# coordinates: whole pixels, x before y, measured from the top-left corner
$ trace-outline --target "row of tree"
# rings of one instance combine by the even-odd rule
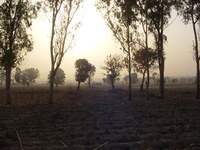
[[[97,0],[96,7],[102,14],[108,26],[111,30],[117,42],[119,42],[123,51],[126,55],[125,60],[129,75],[129,99],[131,99],[131,74],[133,67],[133,62],[134,52],[138,50],[142,50],[146,51],[145,61],[144,62],[147,68],[145,72],[147,76],[147,97],[148,99],[149,79],[149,67],[151,63],[151,60],[149,56],[152,49],[155,49],[157,54],[160,82],[160,98],[164,98],[164,66],[165,62],[164,49],[164,42],[168,39],[164,33],[165,29],[170,25],[169,20],[173,8],[175,8],[179,14],[183,16],[184,23],[189,24],[187,23],[192,22],[194,34],[194,46],[197,74],[197,93],[196,98],[199,98],[199,87],[200,83],[199,74],[199,62],[198,41],[197,26],[200,19],[200,4],[199,0],[116,0]],[[66,52],[73,47],[76,33],[81,23],[81,18],[76,18],[76,14],[83,4],[84,0],[41,0],[43,1],[33,3],[29,0],[4,0],[0,6],[0,66],[6,70],[6,95],[7,105],[11,104],[10,86],[11,80],[11,70],[20,64],[27,52],[31,51],[33,48],[33,43],[31,37],[28,33],[27,30],[31,28],[32,23],[32,19],[36,18],[39,10],[42,10],[51,22],[51,31],[49,43],[50,47],[51,68],[50,73],[50,87],[49,104],[53,104],[54,82],[56,74],[62,62],[62,60]],[[149,38],[150,34],[154,39],[155,47],[151,48],[149,45]],[[142,35],[139,31],[140,27],[142,27]]]
[[[182,16],[185,24],[192,23],[193,27],[194,35],[194,45],[195,57],[197,69],[197,93],[196,98],[199,98],[199,60],[198,43],[197,24],[200,20],[200,0],[116,0],[109,0],[111,1],[103,0],[98,0],[96,4],[97,8],[102,14],[108,26],[113,33],[113,35],[118,43],[120,44],[123,51],[126,55],[126,60],[129,76],[129,99],[131,99],[131,72],[134,65],[132,64],[133,56],[137,53],[136,50],[141,50],[146,51],[146,55],[143,60],[145,64],[146,68],[143,72],[143,74],[147,73],[147,80],[146,84],[147,90],[147,98],[149,98],[149,72],[151,61],[154,57],[150,57],[151,53],[152,49],[155,49],[157,57],[158,63],[160,82],[160,98],[164,99],[164,73],[165,59],[164,44],[167,39],[166,35],[164,33],[165,29],[170,25],[169,20],[173,9],[177,10],[177,14]],[[154,48],[150,48],[149,42],[150,34],[154,39]],[[135,68],[139,69],[138,67]]]
[[[96,71],[96,67],[90,63],[85,59],[78,59],[75,63],[76,72],[75,73],[75,79],[78,83],[78,85],[77,89],[80,90],[80,83],[85,81],[88,80],[88,84],[90,88],[91,84],[91,83]],[[34,68],[30,68],[23,70],[22,70],[18,67],[16,67],[16,70],[14,75],[14,79],[16,83],[21,84],[28,87],[31,85],[33,85],[37,82],[35,81],[39,76],[39,70]],[[65,75],[64,71],[60,68],[58,68],[54,80],[54,84],[56,87],[60,84],[62,84],[64,83],[66,78]],[[3,81],[5,78],[5,73],[1,68],[0,76],[1,74],[0,79]],[[50,85],[50,81],[51,71],[48,76],[48,82]]]
[[[51,31],[49,44],[50,46],[51,69],[50,72],[50,87],[49,104],[53,104],[54,83],[55,77],[58,70],[60,66],[65,53],[73,47],[76,33],[80,25],[82,18],[76,18],[76,14],[82,7],[84,0],[43,0],[39,1],[23,0],[4,0],[0,6],[0,65],[6,72],[6,97],[7,105],[11,105],[11,95],[10,91],[11,79],[11,70],[20,64],[27,52],[31,51],[33,48],[33,42],[30,34],[26,31],[31,28],[33,18],[34,20],[41,9],[44,12],[46,17],[51,21]]]
[[[137,72],[142,74],[142,81],[140,86],[140,90],[143,91],[143,89],[145,78],[145,74],[147,70],[151,68],[154,69],[156,68],[156,62],[157,56],[155,51],[151,50],[147,51],[143,49],[141,49],[133,53],[133,58],[131,62],[131,63],[136,71]],[[111,84],[112,85],[112,89],[114,89],[115,85],[115,82],[120,79],[119,78],[121,70],[128,67],[126,57],[124,60],[122,56],[116,54],[114,55],[108,55],[105,61],[104,62],[104,66],[100,67],[106,71],[106,73],[104,73],[105,78],[103,78],[103,82],[106,82]],[[125,82],[126,81],[129,81],[129,77],[131,77],[131,82],[130,84],[136,83],[137,78],[137,74],[135,73],[131,73],[131,75],[128,75],[124,77]],[[147,65],[146,61],[148,57],[149,62]]]

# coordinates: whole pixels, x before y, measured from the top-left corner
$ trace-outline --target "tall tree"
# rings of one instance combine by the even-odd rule
[[[135,50],[135,40],[138,35],[137,34],[137,25],[136,20],[137,22],[137,17],[136,17],[138,12],[133,10],[134,7],[137,7],[137,1],[135,0],[117,0],[119,1],[113,0],[108,1],[104,0],[99,0],[96,4],[97,8],[102,14],[108,26],[113,33],[113,35],[118,43],[120,43],[121,46],[123,51],[126,55],[127,65],[129,77],[129,95],[128,99],[131,100],[131,68],[132,70],[131,61],[132,57],[131,56],[131,52]]]
[[[196,88],[196,98],[199,99],[200,97],[200,77],[199,62],[200,58],[199,54],[198,35],[197,31],[198,27],[198,23],[200,23],[200,1],[198,0],[180,0],[175,4],[177,4],[176,7],[179,13],[182,15],[184,23],[187,24],[192,23],[192,25],[194,36],[194,43],[193,48],[195,53],[196,69]]]
[[[159,87],[160,89],[160,93],[159,97],[162,99],[164,99],[164,69],[165,65],[164,48],[164,41],[166,40],[166,36],[164,34],[164,30],[169,26],[168,24],[170,16],[171,18],[171,13],[172,7],[174,4],[173,0],[153,0],[155,1],[149,0],[148,3],[148,7],[150,11],[148,14],[148,18],[150,19],[150,24],[149,29],[153,34],[155,39],[155,43],[157,51],[158,57],[158,64],[160,76],[160,83]]]
[[[75,79],[78,83],[77,91],[78,90],[80,90],[80,84],[81,82],[85,82],[89,76],[89,74],[88,74],[91,69],[91,66],[89,62],[87,61],[89,60],[83,59],[78,59],[75,63],[76,72],[75,73]]]
[[[27,29],[31,28],[32,23],[32,19],[36,17],[37,11],[39,9],[39,5],[32,5],[29,0],[4,0],[0,7],[0,65],[3,66],[6,71],[6,97],[7,105],[11,105],[10,83],[11,85],[11,72],[12,68],[13,68],[23,60],[27,52],[31,51],[33,47],[32,45],[32,41],[31,36],[27,33]]]
[[[108,55],[106,58],[105,63],[104,61],[105,65],[101,67],[102,69],[106,71],[107,72],[103,74],[107,77],[105,78],[108,78],[109,79],[112,86],[112,90],[114,90],[115,84],[116,81],[119,76],[120,76],[120,72],[123,68],[124,67],[122,61],[122,57],[119,55]]]
[[[75,34],[79,27],[81,22],[81,20],[75,20],[75,16],[80,8],[82,3],[84,0],[48,0],[44,2],[45,4],[45,10],[46,12],[50,12],[51,18],[51,22],[52,26],[51,29],[50,50],[51,64],[50,87],[49,104],[53,103],[54,83],[55,78],[56,74],[57,71],[60,66],[65,53],[70,49],[73,47],[74,42]]]
[[[147,95],[147,99],[149,99],[149,87],[150,79],[149,68],[150,70],[149,61],[150,61],[149,58],[148,54],[150,54],[149,49],[150,51],[149,44],[149,39],[148,37],[150,32],[149,30],[150,24],[150,20],[148,16],[149,16],[150,8],[148,4],[149,2],[149,0],[139,0],[138,3],[138,7],[140,14],[139,12],[138,18],[138,22],[141,24],[143,33],[144,33],[144,42],[140,44],[140,47],[141,45],[143,50],[142,49],[141,53],[143,52],[144,55],[144,53],[148,56],[145,56],[145,64],[146,62],[145,66],[146,66],[143,72],[142,71],[143,77],[143,78],[140,90],[143,91],[143,85],[145,74],[147,73],[146,90]],[[146,52],[144,52],[145,49]],[[138,52],[137,54],[139,54]]]

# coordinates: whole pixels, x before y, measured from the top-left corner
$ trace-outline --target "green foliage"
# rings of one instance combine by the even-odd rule
[[[55,76],[54,81],[54,85],[55,83],[56,87],[60,84],[64,84],[65,83],[65,79],[66,79],[64,71],[60,68],[58,68],[58,69]],[[48,82],[50,83],[50,74],[49,72],[48,79],[49,81]]]

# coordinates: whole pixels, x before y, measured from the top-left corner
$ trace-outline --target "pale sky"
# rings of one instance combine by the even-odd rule
[[[66,80],[74,80],[75,69],[74,65],[76,60],[81,58],[85,58],[92,64],[96,67],[96,73],[93,79],[103,79],[103,71],[100,67],[103,65],[107,55],[112,54],[122,54],[124,53],[120,50],[120,46],[115,41],[110,30],[106,25],[100,13],[95,10],[97,9],[93,6],[94,1],[87,1],[87,6],[86,11],[83,18],[82,27],[80,28],[77,36],[76,45],[74,48],[66,53],[63,61],[60,68],[63,69],[66,75]],[[192,46],[193,42],[193,34],[192,25],[190,24],[186,26],[182,23],[180,18],[177,18],[170,27],[166,29],[165,33],[167,36],[168,40],[165,46],[166,59],[165,64],[165,76],[195,76],[196,71],[195,69],[196,65],[193,56]],[[47,75],[50,70],[50,50],[49,46],[50,42],[50,38],[51,24],[45,21],[45,17],[40,17],[34,21],[31,32],[33,37],[34,45],[34,50],[31,52],[29,52],[20,66],[21,69],[30,68],[38,68],[40,72],[40,77],[36,81],[47,81]],[[121,73],[121,78],[128,74],[126,70]],[[176,17],[172,16],[172,20]],[[154,70],[157,72],[159,70]]]

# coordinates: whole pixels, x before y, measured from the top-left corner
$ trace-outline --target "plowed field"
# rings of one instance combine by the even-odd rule
[[[200,100],[195,100],[195,89],[186,87],[184,88],[166,88],[166,97],[164,101],[156,97],[156,90],[151,90],[152,93],[149,101],[145,99],[145,93],[140,93],[137,88],[133,90],[133,100],[129,101],[127,99],[128,91],[120,89],[112,91],[98,88],[84,89],[80,91],[72,90],[56,90],[55,95],[55,104],[51,105],[47,104],[48,91],[32,90],[21,90],[12,93],[13,97],[13,105],[8,107],[4,106],[4,96],[2,96],[3,91],[1,91],[0,104],[1,102],[0,113],[0,150],[86,150],[140,150],[147,149],[152,150],[159,149],[176,149],[195,150],[200,149]]]

